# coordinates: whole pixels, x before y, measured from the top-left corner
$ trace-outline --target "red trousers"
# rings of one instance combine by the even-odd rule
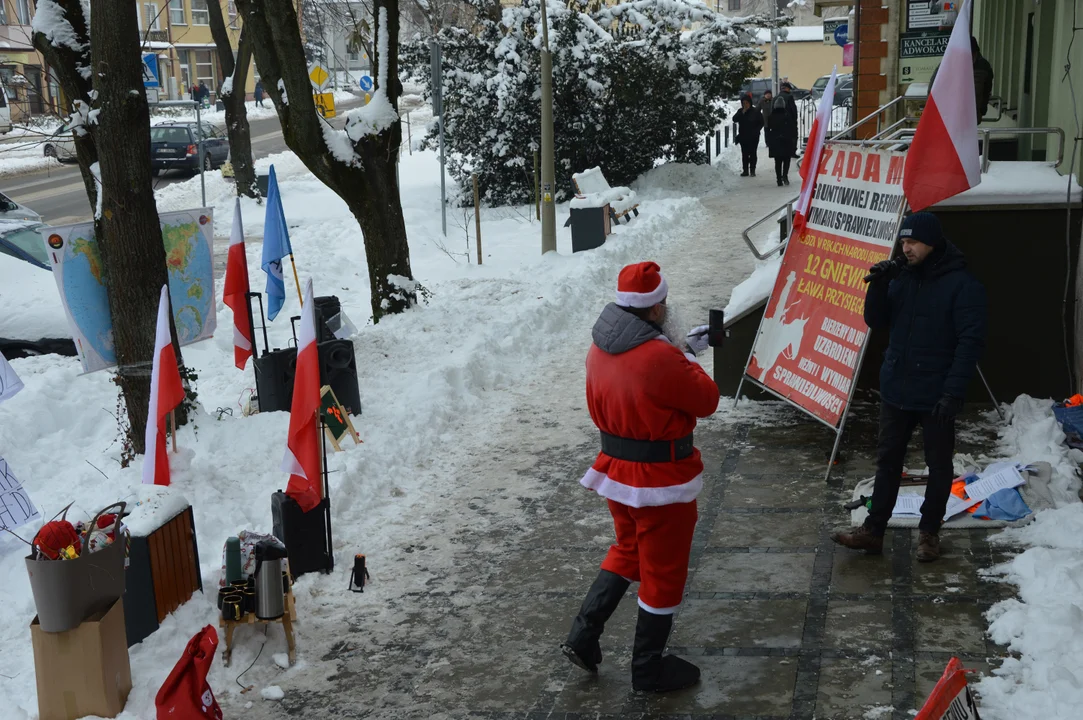
[[[610,549],[600,568],[619,575],[631,581],[641,583],[638,595],[640,607],[655,614],[672,614],[681,603],[687,578],[691,544],[698,515],[696,502],[639,508],[633,508],[608,499],[609,508],[614,521],[617,542]]]

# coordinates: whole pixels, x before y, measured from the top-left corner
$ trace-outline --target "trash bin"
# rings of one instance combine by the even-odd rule
[[[610,207],[608,203],[599,207],[571,207],[569,220],[571,227],[573,253],[596,248],[604,244],[607,236],[610,232]]]

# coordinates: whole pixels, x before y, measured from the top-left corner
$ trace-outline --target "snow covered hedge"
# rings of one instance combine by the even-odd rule
[[[547,6],[550,48],[553,54],[555,144],[557,197],[564,200],[572,194],[571,174],[599,165],[612,185],[626,185],[661,160],[703,162],[703,138],[725,117],[715,101],[735,93],[742,82],[757,72],[763,55],[755,49],[754,27],[718,14],[702,3],[688,0],[639,0],[610,6],[573,0],[566,5],[551,3]],[[474,30],[442,29],[445,126],[450,171],[465,189],[471,172],[477,172],[483,198],[491,204],[527,203],[533,200],[533,155],[540,145],[540,2],[528,0],[521,6],[504,8],[498,22],[479,14]],[[428,40],[419,39],[401,46],[400,60],[404,76],[423,85],[431,96]],[[424,142],[431,147],[437,144],[435,122]]]

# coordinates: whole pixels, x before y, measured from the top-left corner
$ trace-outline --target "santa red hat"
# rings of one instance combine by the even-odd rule
[[[624,307],[639,308],[643,309],[652,307],[664,301],[668,294],[668,286],[658,264],[649,261],[626,266],[619,272],[617,290],[617,304]]]

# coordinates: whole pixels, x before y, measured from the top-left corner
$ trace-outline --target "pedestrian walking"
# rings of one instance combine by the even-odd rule
[[[773,100],[772,109],[767,126],[769,130],[769,156],[775,160],[776,181],[778,186],[789,185],[788,173],[796,144],[796,133],[790,132],[791,120],[785,98],[781,94]]]
[[[260,107],[264,107],[263,103],[264,91],[262,83],[262,80],[257,80],[254,90],[255,105]]]
[[[201,103],[205,103],[209,102],[210,92],[204,81],[200,80],[198,88],[199,90],[199,100]]]
[[[741,98],[741,108],[734,114],[733,121],[735,128],[735,139],[740,145],[742,153],[742,170],[741,177],[755,176],[761,131],[764,125],[762,112],[753,105],[751,95],[746,95]]]
[[[586,392],[589,412],[601,435],[601,451],[580,483],[606,498],[617,535],[561,649],[573,664],[594,673],[602,659],[599,638],[631,582],[640,582],[638,597],[639,610],[632,655],[632,685],[636,691],[661,692],[689,687],[699,681],[700,671],[693,663],[663,653],[672,628],[673,615],[682,601],[693,534],[697,518],[696,498],[702,486],[703,461],[692,440],[697,419],[713,415],[719,401],[718,387],[686,348],[677,346],[676,315],[667,305],[668,285],[656,263],[644,262],[624,267],[618,277],[616,303],[607,305],[593,327],[593,344],[586,359]],[[705,349],[705,342],[691,342],[695,349]]]
[[[986,334],[986,298],[983,286],[967,269],[964,254],[943,236],[940,222],[934,214],[920,211],[904,219],[899,234],[907,265],[885,259],[872,268],[863,317],[870,328],[889,331],[889,344],[880,373],[881,401],[876,473],[870,511],[864,525],[851,531],[835,533],[831,538],[840,545],[872,554],[882,553],[883,538],[898,496],[907,444],[917,425],[922,425],[925,458],[929,473],[919,526],[918,562],[932,562],[940,557],[939,533],[954,479],[953,463],[956,417],[963,405],[965,394],[984,346]]]
[[[799,114],[796,105],[796,100],[793,94],[793,87],[791,83],[787,81],[781,84],[780,89],[781,90],[780,97],[784,99],[786,104],[786,111],[787,123],[785,127],[788,136],[792,144],[791,157],[797,159]]]

